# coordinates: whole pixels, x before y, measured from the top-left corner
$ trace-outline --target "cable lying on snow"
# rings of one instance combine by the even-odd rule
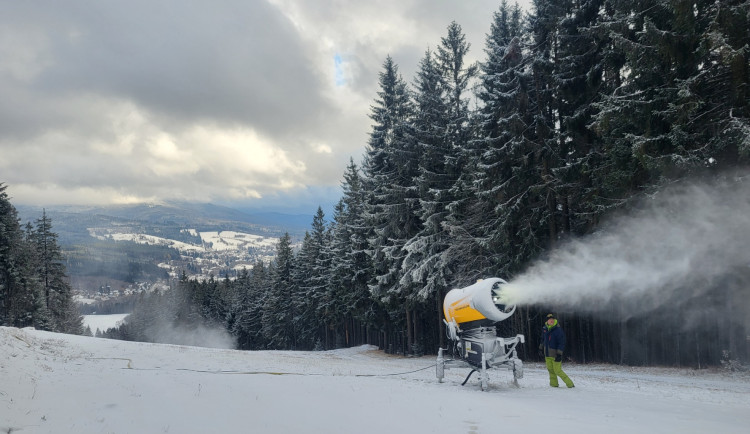
[[[214,374],[232,374],[236,375],[240,374],[249,375],[275,375],[280,376],[284,375],[307,376],[322,376],[327,374],[315,373],[285,372],[269,371],[248,371],[226,370],[201,370],[185,368],[174,368],[175,371],[183,371]],[[402,375],[418,372],[435,367],[437,365],[434,364],[426,367],[411,371],[397,373],[381,374],[354,374],[355,377],[378,377]],[[124,369],[140,371],[153,370],[162,370],[162,368],[132,368],[129,362],[128,368],[121,368]]]

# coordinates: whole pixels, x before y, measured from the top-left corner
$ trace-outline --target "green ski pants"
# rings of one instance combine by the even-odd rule
[[[546,366],[549,373],[550,379],[550,386],[554,387],[558,387],[558,377],[560,377],[569,389],[570,388],[574,387],[572,380],[564,373],[561,366],[563,362],[555,362],[553,357],[545,357]]]

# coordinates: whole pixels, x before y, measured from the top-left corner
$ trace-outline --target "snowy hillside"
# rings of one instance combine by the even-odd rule
[[[184,230],[202,239],[202,244],[198,245],[155,236],[138,233],[124,233],[112,231],[107,232],[103,235],[104,230],[89,228],[89,232],[92,237],[102,240],[129,241],[141,244],[158,245],[173,248],[182,252],[198,252],[205,253],[213,251],[229,251],[240,252],[255,248],[273,248],[278,242],[278,238],[250,234],[234,231],[216,231],[198,232],[194,229]]]
[[[676,433],[746,433],[750,422],[750,377],[746,374],[670,369],[564,365],[577,387],[573,389],[547,388],[547,374],[540,364],[528,364],[519,388],[512,387],[508,371],[492,372],[490,391],[481,392],[474,376],[465,387],[460,385],[469,370],[451,369],[442,385],[435,380],[433,357],[407,358],[386,355],[371,346],[324,352],[248,352],[126,342],[0,327],[0,432],[47,433],[459,433],[537,432],[574,433]]]

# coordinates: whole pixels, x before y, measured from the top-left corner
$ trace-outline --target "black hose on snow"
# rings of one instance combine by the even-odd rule
[[[462,384],[461,384],[462,386],[466,384],[473,373],[477,371],[474,369],[473,368],[466,378]]]

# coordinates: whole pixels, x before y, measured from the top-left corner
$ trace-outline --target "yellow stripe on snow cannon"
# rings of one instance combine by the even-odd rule
[[[457,324],[486,319],[496,322],[503,321],[512,315],[516,309],[515,305],[503,305],[501,294],[502,288],[507,282],[499,278],[489,278],[480,281],[470,286],[449,291],[444,300],[444,315],[448,323],[454,322]]]

